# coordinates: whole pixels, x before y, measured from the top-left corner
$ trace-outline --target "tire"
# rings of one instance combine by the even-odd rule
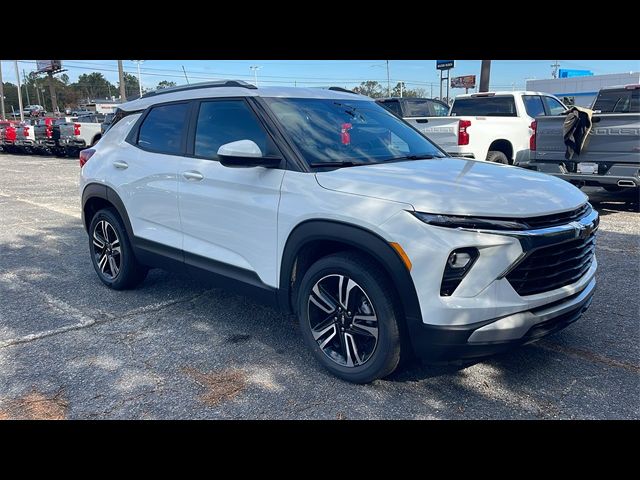
[[[503,152],[499,151],[489,151],[487,155],[486,161],[489,162],[498,163],[502,164],[509,165],[509,161],[507,157]]]
[[[394,305],[395,292],[381,267],[367,257],[357,253],[343,252],[330,255],[319,260],[308,269],[301,282],[296,304],[301,331],[305,342],[315,357],[325,368],[338,377],[353,383],[367,383],[391,374],[399,364],[401,352],[401,339],[398,312]],[[342,277],[342,295],[338,292]]]
[[[135,287],[144,280],[148,272],[148,268],[138,263],[120,217],[114,209],[109,208],[100,210],[92,217],[89,228],[89,246],[92,262],[98,276],[105,285],[115,290],[122,290]]]

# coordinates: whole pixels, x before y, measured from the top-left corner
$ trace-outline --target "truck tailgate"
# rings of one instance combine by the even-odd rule
[[[458,145],[458,130],[459,118],[455,117],[429,117],[427,118],[405,118],[404,120],[408,122],[441,148],[447,152],[455,151]]]
[[[630,113],[610,114],[593,114],[593,126],[580,155],[575,155],[571,161],[578,162],[636,163],[640,163],[640,113]],[[563,124],[566,116],[537,117],[536,144],[535,160],[540,161],[563,161],[566,148],[563,137]]]

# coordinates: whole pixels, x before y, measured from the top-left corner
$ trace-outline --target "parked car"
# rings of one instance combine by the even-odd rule
[[[43,106],[39,105],[27,105],[23,110],[23,115],[26,117],[35,117],[42,116],[46,114],[46,112]]]
[[[529,160],[530,148],[534,133],[532,126],[535,118],[542,115],[557,115],[566,110],[564,104],[554,96],[545,93],[524,91],[491,92],[460,95],[456,97],[450,111],[450,116],[418,119],[405,119],[453,156],[477,159],[504,164],[517,164]]]
[[[439,100],[426,98],[414,98],[410,97],[400,98],[393,97],[375,100],[381,105],[389,110],[401,118],[409,118],[416,119],[428,117],[439,117],[448,115],[450,108],[445,102]]]
[[[600,186],[609,191],[619,191],[623,189],[640,187],[640,84],[603,88],[599,93],[593,104],[592,128],[581,152],[570,160],[566,160],[563,130],[564,116],[540,117],[536,119],[537,126],[532,158],[525,166],[532,169],[549,173],[579,186]]]
[[[108,132],[94,147],[80,152],[82,213],[91,261],[101,282],[118,291],[141,283],[151,267],[171,268],[259,298],[298,316],[301,335],[317,360],[335,375],[353,382],[368,382],[394,372],[401,356],[414,352],[426,359],[476,359],[542,338],[576,321],[590,305],[596,283],[595,235],[599,217],[580,190],[557,178],[529,170],[451,157],[427,138],[369,98],[344,92],[310,88],[257,87],[238,80],[163,89],[121,105]],[[257,318],[255,331],[264,327]]]

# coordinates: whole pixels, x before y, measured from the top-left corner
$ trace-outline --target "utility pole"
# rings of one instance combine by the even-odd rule
[[[388,89],[387,96],[389,97],[391,96],[390,81],[390,75],[389,64],[389,60],[386,60],[387,79],[387,91]]]
[[[39,90],[37,83],[36,82],[35,87],[36,95],[38,104],[43,106],[44,108],[44,104],[41,102]]]
[[[0,60],[0,94],[1,114],[0,119],[4,120],[6,119],[5,112],[4,89],[2,75],[2,63]]]
[[[122,102],[126,102],[126,90],[125,86],[124,77],[123,65],[122,60],[118,60],[118,68],[119,78],[120,94],[121,100]]]
[[[54,114],[58,111],[57,100],[55,89],[54,82],[53,72],[49,71],[50,72],[47,72],[49,87],[51,97],[52,109],[52,113],[55,113]]]
[[[18,66],[18,62],[14,61],[17,83],[18,97],[21,122],[24,121],[24,115],[23,110],[22,97],[20,79]]]
[[[186,72],[185,68],[182,64],[182,69],[187,83],[189,86],[189,82]]]
[[[558,70],[560,66],[559,61],[557,60],[555,60],[553,64],[550,66],[553,68],[552,73],[552,78],[556,79],[558,74]]]
[[[491,60],[482,60],[481,69],[480,85],[479,92],[488,92],[489,90],[490,78]]]
[[[31,104],[29,96],[28,86],[26,76],[25,70],[23,68],[23,80],[25,85],[25,89],[27,98],[27,102],[29,106]]]
[[[400,98],[404,97],[403,96],[403,90],[404,82],[401,81],[400,84]]]

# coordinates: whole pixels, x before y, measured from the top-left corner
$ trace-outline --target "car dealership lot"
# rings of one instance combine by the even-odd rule
[[[455,418],[636,418],[640,417],[640,217],[637,204],[619,201],[633,197],[588,190],[602,216],[598,245],[598,289],[591,308],[581,320],[547,339],[470,367],[408,365],[389,378],[366,385],[347,384],[321,369],[303,344],[295,319],[241,297],[154,269],[137,290],[119,292],[106,289],[96,277],[88,253],[88,241],[80,220],[78,185],[79,166],[76,160],[0,154],[0,418]]]

